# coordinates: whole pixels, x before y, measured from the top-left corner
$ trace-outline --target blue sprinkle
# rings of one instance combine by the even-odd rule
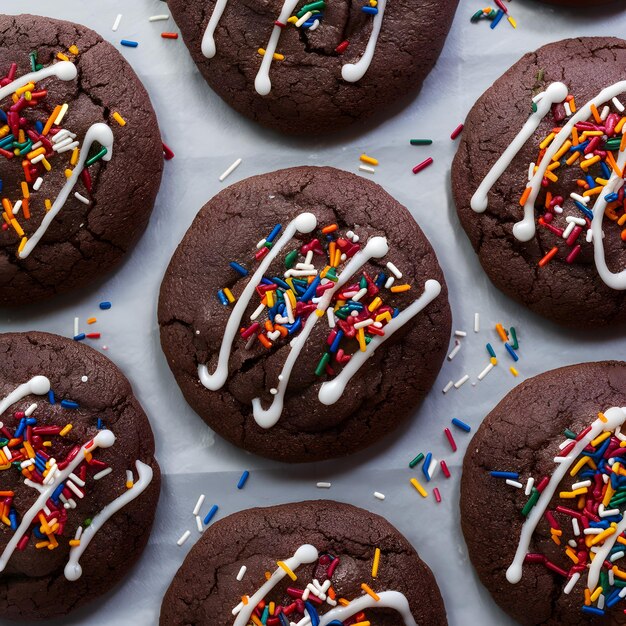
[[[430,474],[428,470],[432,460],[432,453],[428,452],[424,460],[422,467],[422,471],[424,474],[428,483],[431,479]]]
[[[283,326],[288,329],[288,334],[291,335],[298,331],[301,327],[302,325],[302,321],[301,317],[298,317],[293,324],[289,325],[288,324],[284,325]]]
[[[108,301],[104,301],[99,304],[99,308],[102,310],[106,310],[111,309],[112,304]]]
[[[310,602],[306,601],[305,603],[306,611],[310,618],[312,626],[319,626],[320,620],[318,613],[314,606]]]
[[[600,164],[604,178],[608,179],[611,175],[611,171],[605,162],[601,161]],[[590,185],[591,189],[595,185],[595,181],[594,180],[594,185]],[[593,177],[592,180],[593,182]]]
[[[587,208],[584,204],[574,199],[574,203],[579,210],[588,218],[591,220],[593,219],[593,212]]]
[[[583,604],[582,609],[581,609],[583,613],[586,613],[594,615],[604,616],[605,612],[602,610],[595,607],[589,606],[584,606]]]
[[[204,519],[204,525],[208,525],[218,511],[218,505],[213,505],[212,507]]]
[[[591,189],[597,186],[592,176],[588,175],[586,175],[586,179],[587,183]]]
[[[38,134],[41,134],[44,128],[44,124],[40,121],[36,121],[38,122],[35,122],[35,128]]]
[[[55,394],[54,394],[53,390],[50,390],[48,393],[48,402],[52,405],[56,404]]]
[[[329,349],[329,352],[334,353],[332,354],[336,353],[339,348],[340,343],[344,335],[344,331],[340,330],[339,329]]]
[[[286,290],[289,290],[290,288],[289,284],[285,282],[285,281],[278,277],[273,277],[271,282],[270,283],[271,285],[273,281],[273,283]]]
[[[304,293],[301,298],[303,301],[307,301],[311,299],[315,296],[317,288],[321,280],[318,274],[311,283],[308,287]]]
[[[569,152],[584,151],[584,150],[590,142],[590,140],[584,141],[586,142],[581,143],[576,146],[572,146],[569,150]]]
[[[37,421],[37,419],[35,418],[26,418],[26,425],[28,426],[32,426],[36,425]]]
[[[618,200],[618,194],[613,192],[614,193],[607,194],[604,198],[608,204],[609,203]]]
[[[492,358],[496,358],[496,354],[494,349],[493,348],[490,343],[486,343],[486,348],[489,354]]]
[[[229,304],[228,298],[226,296],[223,290],[221,289],[217,292],[217,296],[220,301],[224,306],[228,306]]]
[[[373,7],[366,6],[362,7],[362,12],[372,15],[376,15],[378,13],[378,9],[374,7]]]
[[[250,474],[250,472],[246,470],[241,476],[237,485],[237,489],[243,489],[243,488],[247,481]]]
[[[507,351],[516,363],[520,359],[508,342],[504,344]]]
[[[238,263],[233,261],[234,262],[230,262],[230,267],[234,269],[236,271],[243,276],[247,276],[248,274],[248,270]]]
[[[491,29],[495,29],[495,28],[499,23],[503,17],[504,16],[504,12],[500,9],[499,8],[498,12],[495,17],[490,26]]]
[[[51,497],[54,501],[58,500],[62,492],[65,487],[65,483],[61,483],[53,492]]]
[[[135,48],[138,47],[138,42],[129,40],[127,40],[124,39],[120,41],[120,44],[123,46]]]
[[[400,312],[399,308],[394,308],[394,310],[392,314],[392,318],[394,318],[398,316]]]
[[[65,399],[61,401],[61,406],[66,409],[77,409],[79,408],[79,404],[77,402]]]
[[[385,274],[381,272],[382,273],[378,274],[375,280],[375,285],[381,289],[384,285],[386,281],[386,276]]]
[[[17,439],[21,437],[26,427],[26,421],[23,417],[20,421],[18,426],[14,434],[14,439],[15,437]]]
[[[263,277],[261,280],[261,284],[268,285],[269,285],[273,284],[272,280],[268,279],[267,277]]]
[[[280,626],[290,626],[290,622],[284,614],[285,613],[281,613],[278,615],[280,623]],[[337,623],[341,626],[344,624],[335,620],[333,623]]]
[[[453,418],[451,421],[453,425],[454,425],[466,432],[470,432],[471,430],[471,426],[456,418]]]
[[[73,337],[74,341],[81,341],[85,339],[86,337],[85,333],[81,333],[77,335],[76,335]]]
[[[496,478],[511,479],[516,480],[519,478],[519,474],[517,472],[495,471],[491,471],[490,474],[492,477]]]
[[[103,428],[103,423],[101,418],[98,418],[97,423],[97,429],[99,429],[99,430]]]
[[[17,516],[16,512],[14,508],[11,508],[11,509],[9,513],[9,517],[11,529],[15,531],[18,527],[17,520]]]
[[[269,243],[273,242],[273,241],[276,237],[282,228],[280,224],[277,224],[266,238],[266,242]]]

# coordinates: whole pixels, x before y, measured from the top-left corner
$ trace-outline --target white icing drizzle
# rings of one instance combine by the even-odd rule
[[[531,510],[522,527],[517,549],[513,561],[507,570],[506,577],[510,583],[515,584],[522,579],[522,568],[525,557],[528,552],[533,533],[544,514],[560,483],[578,457],[589,443],[605,430],[614,430],[626,422],[626,408],[613,407],[604,412],[605,422],[599,418],[594,421],[589,432],[579,441],[575,445],[566,457],[558,457],[554,460],[560,464],[552,475],[535,506]],[[596,573],[592,566],[589,573],[589,586],[591,589],[592,573],[597,585]],[[598,561],[600,568],[603,561],[598,554],[592,563]]]
[[[425,282],[423,294],[408,307],[402,311],[384,326],[385,336],[376,335],[370,342],[365,352],[356,352],[338,375],[331,380],[323,383],[319,392],[319,399],[323,404],[330,405],[338,401],[352,378],[367,360],[372,356],[377,348],[400,328],[421,311],[441,293],[441,284],[432,278]]]
[[[263,96],[269,94],[271,90],[271,81],[269,75],[270,68],[273,60],[273,56],[276,51],[283,27],[274,25],[262,59],[261,65],[255,79],[255,88],[258,94]],[[282,24],[286,25],[289,18],[295,9],[300,0],[285,0],[277,21]]]
[[[95,535],[111,517],[129,503],[138,497],[149,485],[153,477],[153,471],[151,467],[137,459],[135,463],[139,479],[133,484],[132,488],[128,489],[120,496],[108,504],[93,518],[91,524],[85,529],[80,538],[80,545],[71,547],[69,558],[64,571],[66,579],[72,581],[78,580],[82,574],[82,568],[79,563],[80,558]]]
[[[396,591],[384,591],[376,594],[380,597],[378,601],[368,594],[357,598],[353,600],[346,606],[338,606],[320,617],[319,626],[326,626],[334,620],[344,621],[358,613],[369,608],[390,608],[395,610],[402,616],[405,626],[418,626],[412,615],[408,601],[404,594]]]
[[[61,211],[80,176],[84,168],[92,143],[97,142],[107,148],[107,152],[101,159],[108,162],[112,158],[113,135],[111,128],[103,123],[94,123],[88,130],[85,136],[78,161],[49,211],[45,215],[37,230],[30,236],[22,249],[18,254],[19,258],[26,259],[42,238],[57,214]],[[57,64],[51,67],[56,67],[61,64]]]
[[[207,366],[203,364],[198,365],[198,373],[201,383],[208,389],[214,391],[219,390],[225,383],[228,377],[228,364],[234,339],[238,331],[241,320],[250,301],[265,272],[284,247],[288,244],[297,232],[308,234],[313,231],[317,225],[317,218],[311,213],[305,212],[294,218],[286,227],[283,234],[263,260],[249,281],[232,311],[227,324],[220,348],[217,367],[213,374],[209,374]]]
[[[248,603],[244,605],[235,620],[233,626],[246,626],[254,610],[261,600],[270,593],[273,588],[283,579],[288,575],[283,568],[278,567],[272,574],[268,580],[248,599]],[[318,550],[312,545],[306,544],[299,547],[293,556],[283,562],[292,571],[294,571],[303,564],[308,564],[313,563],[319,558]]]
[[[511,163],[514,158],[534,133],[545,116],[550,112],[553,105],[563,101],[567,97],[568,89],[563,83],[556,82],[549,85],[537,104],[537,111],[532,114],[519,132],[485,177],[471,199],[471,207],[475,212],[482,213],[488,208],[488,193]],[[536,198],[540,190],[540,183],[551,160],[559,148],[553,148],[556,144],[558,138],[569,136],[567,125],[571,128],[574,124],[570,121],[551,143],[543,158],[538,170],[526,186],[534,187],[524,206],[524,218],[513,226],[514,236],[521,241],[529,241],[535,234],[534,214],[534,206]]]
[[[378,12],[373,18],[372,30],[365,50],[359,61],[353,64],[347,64],[342,67],[342,78],[348,82],[357,82],[363,77],[369,68],[373,59],[381,28],[387,0],[379,0],[377,6]]]
[[[30,395],[45,395],[50,391],[51,385],[49,379],[43,376],[35,376],[29,381],[19,386],[7,396],[0,401],[0,417],[12,405]]]
[[[372,237],[367,243],[365,247],[354,255],[341,273],[333,288],[327,290],[320,299],[316,311],[310,314],[303,328],[291,344],[291,349],[279,377],[279,382],[272,403],[268,409],[262,409],[260,397],[252,400],[254,420],[263,428],[270,428],[278,422],[283,409],[284,396],[287,388],[292,370],[315,325],[320,318],[318,311],[324,313],[330,304],[333,296],[360,268],[372,258],[381,258],[388,253],[388,245],[386,239],[382,237]]]
[[[202,54],[207,58],[213,58],[216,53],[216,46],[214,37],[216,29],[226,7],[228,0],[217,0],[202,39],[201,48]]]
[[[36,486],[40,494],[35,502],[23,516],[22,521],[5,548],[0,558],[0,572],[4,570],[17,545],[28,529],[38,513],[43,509],[46,503],[58,485],[66,480],[69,476],[85,459],[84,452],[92,452],[97,448],[109,448],[115,443],[115,436],[110,430],[100,430],[93,439],[82,446],[80,451],[70,463],[54,477],[50,483],[42,486],[37,483],[29,483]]]
[[[70,81],[77,77],[77,70],[74,64],[68,61],[62,61],[37,71],[25,74],[21,76],[5,86],[0,88],[0,100],[12,95],[15,91],[31,82],[35,83],[50,77],[54,76],[63,81]]]

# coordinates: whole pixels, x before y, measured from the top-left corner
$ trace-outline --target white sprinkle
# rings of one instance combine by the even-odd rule
[[[590,202],[590,197],[584,197],[574,192],[573,191],[570,195],[571,198],[586,205]]]
[[[480,320],[479,313],[475,313],[474,318],[474,332],[477,333],[479,332],[480,328]]]
[[[605,121],[609,114],[610,110],[609,106],[605,105],[601,112],[600,117],[602,121]]]
[[[65,482],[66,486],[70,488],[71,492],[72,490],[76,496],[81,499],[85,496],[84,495],[74,483],[70,480],[69,480]]]
[[[313,15],[312,11],[307,11],[306,13],[295,22],[295,27],[299,28]]]
[[[89,381],[88,376],[84,375],[81,378],[81,382],[85,383]]]
[[[385,286],[386,289],[390,289],[392,285],[393,285],[395,281],[395,277],[393,276],[389,276],[386,281],[384,286]]]
[[[203,525],[202,520],[200,516],[196,515],[195,517],[197,529],[199,533],[202,533],[203,531]]]
[[[86,486],[85,485],[85,481],[84,481],[78,477],[75,473],[71,473],[68,477],[78,485],[82,487]]]
[[[465,337],[467,336],[467,332],[458,330],[456,330],[454,334],[457,336],[461,337]]]
[[[180,538],[178,539],[177,544],[178,546],[182,546],[188,539],[191,533],[189,530],[186,530]]]
[[[380,500],[384,500],[385,499],[385,495],[379,492],[374,492],[374,497]]]
[[[167,14],[162,14],[158,15],[154,15],[149,17],[149,22],[164,21],[169,19],[169,15]]]
[[[457,389],[461,387],[468,379],[469,381],[469,375],[467,374],[460,379],[458,381],[454,383],[454,387]]]
[[[106,476],[112,472],[112,469],[113,468],[109,467],[94,475],[94,480],[99,480]]]
[[[64,103],[61,108],[61,109],[58,114],[54,121],[55,126],[56,125],[60,125],[61,124],[63,119],[66,114],[69,107],[68,103]]]
[[[358,330],[358,329],[363,328],[375,323],[375,320],[368,318],[368,319],[358,322],[354,324],[354,328]]]
[[[533,477],[529,477],[525,489],[525,495],[529,496],[531,494],[533,485],[534,485],[534,479]]]
[[[122,18],[122,14],[118,14],[113,24],[112,29],[114,32],[118,30]]]
[[[581,574],[577,571],[569,580],[565,587],[564,587],[563,591],[565,594],[569,594],[572,590],[580,578]]]
[[[451,361],[456,355],[460,350],[462,346],[460,342],[456,341],[456,345],[448,355],[447,358]]]
[[[600,594],[597,601],[597,608],[601,610],[604,609],[605,601],[605,596],[604,594]]]
[[[401,279],[402,278],[402,274],[398,268],[391,262],[387,262],[387,264],[386,265],[390,272],[394,274],[394,275],[397,279]]]
[[[81,537],[83,532],[83,527],[81,526],[79,526],[75,534],[75,540],[80,540]]]
[[[77,336],[79,333],[79,319],[80,318],[76,317],[74,319],[74,335],[72,336]]]
[[[243,565],[242,565],[236,578],[238,580],[236,581],[241,581],[245,575],[245,574],[247,570],[247,566]]]
[[[133,474],[131,470],[126,470],[126,482],[129,483],[134,484],[134,479]]]
[[[242,158],[238,158],[232,165],[227,168],[219,178],[220,182],[224,181],[242,162]]]
[[[507,485],[521,489],[523,487],[522,483],[519,482],[514,480],[508,479],[507,478],[506,483]]]
[[[334,311],[332,307],[328,307],[327,311],[328,323],[328,324],[330,328],[334,328],[336,324],[335,321]]]
[[[613,562],[625,556],[626,553],[622,550],[620,551],[615,553],[610,556],[610,561]]]
[[[89,199],[85,197],[78,192],[75,192],[74,197],[84,204],[88,205],[90,203]]]
[[[24,412],[26,417],[30,417],[34,412],[37,408],[39,406],[35,403],[33,403],[27,408],[25,412]]]
[[[199,513],[203,503],[204,503],[205,498],[205,494],[201,494],[198,499],[196,504],[192,512],[192,516],[197,516]]]
[[[263,311],[266,305],[262,303],[261,303],[253,313],[251,314],[250,319],[252,320],[256,320]]]
[[[612,100],[612,102],[619,112],[624,112],[625,109],[623,105],[617,98],[618,97],[614,97]]]
[[[593,234],[591,229],[588,229],[586,235],[586,241],[587,243],[591,243],[593,239]],[[626,587],[625,588],[626,590]]]
[[[585,487],[590,487],[591,485],[591,481],[589,480],[584,480],[586,481],[581,481],[576,483],[572,485],[571,489],[572,491]]]
[[[31,163],[35,164],[40,162],[45,158],[45,154],[41,154],[36,157],[31,159]]]
[[[606,509],[601,512],[600,513],[600,517],[608,517],[618,515],[620,514],[620,510],[617,508],[613,508],[615,509]]]
[[[13,207],[12,212],[15,215],[17,215],[22,205],[22,200],[18,200]]]
[[[278,390],[275,388],[271,388],[270,390],[270,394],[275,395],[279,394],[278,393]]]
[[[574,216],[566,216],[566,222],[571,223],[569,222],[582,226],[584,226],[586,223],[585,219],[576,217]]]
[[[33,185],[33,189],[37,192],[40,188],[43,182],[43,178],[42,177],[38,177]]]
[[[583,530],[583,534],[590,535],[595,535],[604,532],[604,529],[600,528],[586,528]]]
[[[529,181],[533,178],[534,174],[535,164],[534,162],[531,162],[529,166],[528,175],[528,179]]]
[[[554,210],[555,213],[559,214],[563,213],[563,208],[558,205],[555,205]]]
[[[493,369],[494,365],[491,363],[489,363],[482,372],[478,375],[478,379],[479,381],[484,379],[487,374]]]
[[[266,239],[262,239],[257,243],[256,248],[258,249],[262,248],[265,244],[266,243]]]
[[[317,488],[323,488],[328,489],[331,487],[331,483],[329,482],[318,482],[317,484]]]
[[[12,459],[12,454],[8,446],[4,446],[2,449],[7,459],[7,460],[11,461]]]
[[[363,164],[359,166],[359,170],[362,171],[370,173],[375,173],[376,170],[372,167],[367,165],[363,165]]]
[[[565,101],[564,106],[566,112],[566,116],[568,117],[572,115],[571,108],[568,102],[566,102]]]
[[[562,239],[567,239],[576,225],[574,222],[570,222],[567,226],[562,235]]]
[[[449,381],[443,389],[444,390],[442,390],[444,394],[448,392],[453,386],[454,385],[453,381]]]
[[[572,517],[572,523],[573,531],[575,536],[579,536],[580,534],[580,529],[578,519],[574,517],[573,519]]]

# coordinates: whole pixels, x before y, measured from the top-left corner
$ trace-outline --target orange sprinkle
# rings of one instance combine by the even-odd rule
[[[558,252],[558,247],[554,246],[539,262],[538,264],[540,268],[541,267],[545,266]]]
[[[322,229],[322,233],[324,234],[328,234],[333,232],[337,230],[339,226],[335,223],[330,225],[323,228]]]
[[[361,586],[362,589],[376,601],[379,602],[380,598],[366,583],[362,583]]]
[[[525,205],[532,191],[532,187],[527,187],[521,197],[519,203],[522,207]]]

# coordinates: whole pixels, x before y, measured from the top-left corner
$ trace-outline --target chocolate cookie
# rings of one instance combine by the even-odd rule
[[[339,626],[368,620],[379,626],[447,625],[445,608],[433,574],[406,539],[382,517],[351,505],[319,500],[242,511],[217,522],[207,530],[188,555],[169,588],[162,604],[160,626],[191,625],[246,626],[251,620],[271,626],[311,623],[321,626]],[[266,572],[272,576],[266,581]]]
[[[488,276],[501,291],[538,313],[564,326],[598,326],[626,320],[626,255],[625,200],[622,174],[626,161],[623,138],[626,83],[622,80],[626,57],[626,41],[613,38],[580,38],[553,43],[526,55],[500,78],[478,101],[467,117],[463,136],[452,169],[452,187],[460,220]]]
[[[0,49],[0,196],[0,306],[23,305],[86,285],[115,267],[144,231],[154,203],[162,173],[163,153],[157,121],[146,92],[136,75],[120,54],[93,31],[79,25],[43,17],[0,15],[2,42]]]
[[[290,462],[310,461],[342,456],[375,442],[414,412],[436,378],[448,343],[451,320],[443,276],[432,248],[407,210],[377,185],[352,174],[331,168],[296,167],[246,179],[222,191],[202,208],[174,255],[162,283],[158,314],[163,351],[187,401],[213,429],[234,444],[261,455]]]
[[[560,5],[572,7],[578,7],[593,8],[599,5],[615,4],[622,0],[539,0],[542,2],[555,5]]]
[[[194,61],[209,84],[227,103],[244,115],[264,125],[289,134],[315,135],[340,129],[375,112],[386,110],[393,101],[419,88],[439,57],[459,0],[422,0],[418,3],[407,0],[369,2],[284,0],[243,1],[213,0],[169,0],[168,4]]]
[[[152,525],[160,488],[160,471],[154,456],[154,442],[150,425],[126,378],[110,361],[90,347],[58,336],[37,332],[0,334],[0,614],[5,618],[20,620],[44,619],[64,615],[108,591],[124,577],[142,553]]]
[[[507,395],[485,419],[469,446],[464,462],[461,489],[461,522],[470,558],[481,580],[499,605],[520,623],[529,625],[624,624],[626,574],[625,537],[626,463],[624,441],[626,362],[600,362],[581,364],[557,369],[527,380]]]

